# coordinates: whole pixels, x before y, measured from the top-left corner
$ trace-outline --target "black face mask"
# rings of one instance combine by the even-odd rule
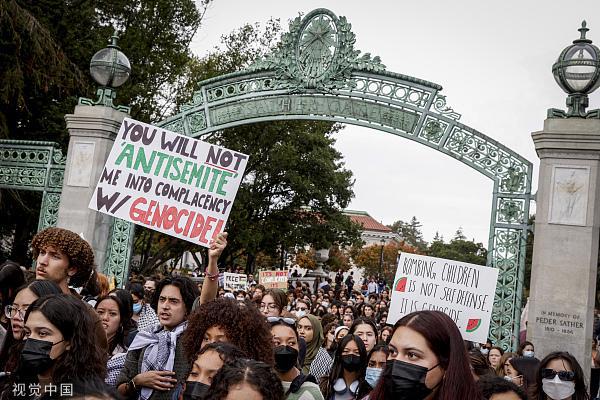
[[[355,355],[343,355],[341,361],[342,359],[342,365],[344,369],[350,372],[355,372],[361,369],[362,365],[360,356]]]
[[[50,368],[55,361],[49,357],[53,346],[64,341],[64,339],[56,343],[29,338],[25,342],[20,359],[21,369],[29,374],[33,375],[42,373]]]
[[[203,398],[207,394],[210,387],[209,385],[200,382],[196,382],[186,381],[186,388],[183,394],[183,400],[198,400]]]
[[[281,373],[284,373],[289,371],[297,364],[298,360],[298,356],[299,352],[295,348],[288,346],[278,346],[274,349],[275,361],[275,370]]]
[[[433,390],[426,387],[425,382],[427,373],[437,367],[437,365],[429,369],[418,365],[404,362],[397,360],[387,360],[386,367],[383,376],[385,384],[385,397],[401,400],[422,400],[430,394]]]

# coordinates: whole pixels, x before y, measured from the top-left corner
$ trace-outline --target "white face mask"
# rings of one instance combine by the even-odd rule
[[[574,381],[561,381],[557,374],[553,379],[542,379],[542,388],[544,392],[550,399],[555,400],[562,400],[567,398],[571,396],[575,393],[575,385]]]
[[[489,349],[484,347],[485,348],[481,348],[480,351],[483,355],[487,356],[489,352]]]
[[[524,357],[532,357],[533,359],[534,355],[534,351],[524,351],[523,354]]]
[[[302,310],[297,310],[295,313],[297,317],[297,318],[301,318],[305,316],[306,315],[306,311]]]

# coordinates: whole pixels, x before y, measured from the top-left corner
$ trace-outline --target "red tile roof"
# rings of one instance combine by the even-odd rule
[[[392,232],[392,230],[388,227],[379,222],[369,215],[368,213],[360,211],[351,211],[347,210],[343,212],[354,222],[360,224],[364,230],[370,231],[387,232]]]

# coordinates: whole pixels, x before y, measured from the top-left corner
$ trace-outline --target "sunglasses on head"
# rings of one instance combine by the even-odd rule
[[[292,318],[281,317],[269,316],[271,317],[267,317],[267,322],[273,325],[281,323],[285,324],[289,326],[294,327],[296,326],[296,321]]]
[[[563,381],[573,381],[575,377],[575,373],[572,371],[558,371],[558,372],[551,369],[545,368],[547,369],[542,369],[541,374],[542,378],[545,379],[554,379],[557,374],[559,378],[559,379]]]

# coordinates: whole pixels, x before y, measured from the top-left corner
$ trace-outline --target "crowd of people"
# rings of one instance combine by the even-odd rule
[[[93,249],[81,236],[61,228],[47,228],[36,235],[30,244],[36,261],[35,277],[11,261],[0,266],[0,298],[4,311],[0,323],[1,399],[93,399],[194,400],[198,399],[291,400],[407,399],[418,400],[516,400],[590,400],[581,365],[567,352],[553,352],[539,361],[532,343],[524,341],[516,353],[509,353],[491,343],[479,344],[464,341],[452,319],[439,311],[423,311],[410,313],[391,325],[386,324],[391,297],[384,281],[371,277],[358,286],[351,274],[324,280],[315,288],[292,278],[289,290],[267,289],[250,278],[248,288],[230,293],[219,287],[218,258],[227,244],[227,233],[220,234],[210,245],[204,281],[200,286],[186,276],[141,279],[135,276],[124,289],[109,289],[108,280],[95,269]]]

